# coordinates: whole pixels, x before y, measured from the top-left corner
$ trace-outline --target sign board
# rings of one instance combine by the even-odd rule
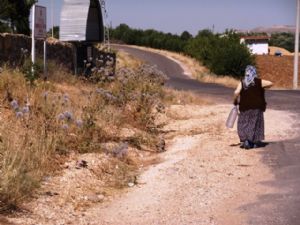
[[[42,6],[35,5],[35,14],[34,19],[35,17],[34,26],[34,37],[37,38],[45,39],[47,34],[46,25],[46,7],[42,7]]]

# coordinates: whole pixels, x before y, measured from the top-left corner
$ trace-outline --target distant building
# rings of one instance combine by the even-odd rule
[[[246,46],[251,50],[249,51],[253,54],[260,55],[267,55],[269,52],[269,39],[271,39],[267,36],[243,36],[242,38],[241,36],[240,42],[246,44]]]

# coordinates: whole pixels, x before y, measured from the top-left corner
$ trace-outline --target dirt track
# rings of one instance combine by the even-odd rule
[[[244,204],[256,202],[258,193],[274,194],[277,190],[259,183],[274,178],[267,166],[261,164],[259,153],[264,150],[248,151],[242,151],[237,145],[237,138],[235,130],[230,131],[224,128],[224,122],[230,105],[219,105],[217,110],[212,106],[174,106],[170,107],[170,113],[176,114],[180,113],[180,117],[185,119],[181,120],[175,119],[164,129],[177,133],[176,137],[168,141],[168,151],[163,156],[163,163],[151,168],[143,174],[140,181],[142,184],[128,191],[125,195],[120,197],[109,204],[92,209],[86,214],[87,218],[93,218],[95,214],[100,213],[99,223],[95,222],[90,224],[125,225],[143,224],[148,225],[183,225],[187,224],[204,225],[214,224],[225,225],[245,225],[247,220],[247,211]],[[289,126],[292,120],[290,116],[277,111],[270,111],[267,115],[283,122],[280,130],[275,129],[268,119],[268,141],[278,141],[290,134],[291,130]]]

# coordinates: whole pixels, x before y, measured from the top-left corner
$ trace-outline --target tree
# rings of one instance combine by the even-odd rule
[[[9,29],[11,32],[24,34],[26,35],[30,35],[29,18],[30,14],[30,10],[32,6],[36,1],[37,0],[1,0],[0,5],[0,25],[5,29]]]
[[[232,31],[227,31],[222,36],[215,34],[208,30],[201,30],[197,35],[197,36],[189,41],[185,49],[186,53],[199,60],[213,72],[218,75],[227,75],[239,78],[243,75],[245,68],[248,64],[254,64],[254,59],[246,46],[240,43],[239,36]]]
[[[60,30],[59,26],[54,26],[53,29],[53,34],[54,38],[59,39],[59,30]],[[48,36],[52,37],[52,28],[50,28],[47,34],[48,34]]]
[[[182,39],[180,40],[187,41],[193,37],[188,31],[184,31],[184,33],[183,31],[180,37]]]
[[[284,48],[291,52],[294,52],[294,47],[295,39],[294,34],[290,33],[286,33],[284,32],[282,33],[275,33],[271,35],[270,44],[271,46],[275,46],[279,47]]]
[[[7,0],[1,0],[0,3],[0,32],[11,32],[10,20],[10,16],[14,11],[15,10],[12,4]]]

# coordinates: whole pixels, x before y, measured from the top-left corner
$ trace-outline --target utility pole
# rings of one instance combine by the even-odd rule
[[[35,62],[35,14],[36,8],[35,3],[32,8],[32,46],[31,46],[32,48],[31,53],[32,63],[34,66]],[[34,69],[32,66],[32,70],[34,73]]]
[[[294,68],[293,85],[293,89],[297,89],[298,87],[298,76],[299,54],[299,35],[300,11],[300,0],[297,0],[297,9],[296,24],[295,41],[294,61]]]
[[[52,39],[54,36],[54,5],[53,1],[55,0],[51,0],[51,16],[52,30]]]

